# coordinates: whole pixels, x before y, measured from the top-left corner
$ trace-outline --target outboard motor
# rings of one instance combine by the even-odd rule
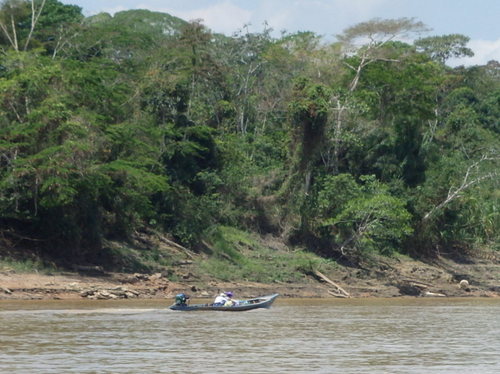
[[[175,305],[181,306],[185,306],[187,303],[187,299],[189,299],[189,296],[185,295],[184,293],[180,293],[175,296]]]

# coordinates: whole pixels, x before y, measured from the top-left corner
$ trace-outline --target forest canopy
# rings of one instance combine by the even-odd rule
[[[213,33],[199,21],[187,22],[166,14],[137,10],[83,17],[81,8],[54,0],[6,0],[0,5],[0,240],[22,246],[36,246],[51,256],[90,261],[101,252],[103,239],[127,240],[136,232],[152,230],[166,234],[194,250],[220,225],[263,234],[270,234],[330,258],[362,256],[368,250],[388,255],[397,252],[428,256],[444,249],[448,252],[486,248],[499,250],[500,206],[499,171],[500,119],[500,65],[497,60],[478,67],[447,67],[447,60],[471,55],[467,36],[456,34],[415,39],[426,26],[414,19],[370,20],[348,28],[332,43],[311,32],[285,33],[276,38],[269,28],[256,33],[244,30],[230,37]]]

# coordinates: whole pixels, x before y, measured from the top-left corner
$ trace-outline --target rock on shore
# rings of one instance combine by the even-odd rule
[[[11,270],[0,270],[0,299],[87,299],[104,300],[141,298],[154,299],[172,298],[176,293],[184,292],[195,298],[211,298],[225,290],[231,290],[241,298],[250,297],[279,292],[282,297],[317,297],[322,298],[341,297],[472,297],[500,297],[500,261],[455,262],[448,259],[440,259],[433,264],[425,263],[410,259],[397,259],[393,260],[385,258],[382,265],[368,269],[356,269],[339,267],[334,273],[311,276],[302,283],[274,283],[266,284],[251,282],[222,282],[211,279],[203,280],[198,276],[191,276],[188,271],[180,283],[168,280],[169,273],[141,274],[106,273],[100,276],[83,275],[77,272],[56,275],[28,274],[18,274]]]

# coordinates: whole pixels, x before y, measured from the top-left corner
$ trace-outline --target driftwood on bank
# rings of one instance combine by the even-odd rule
[[[438,292],[434,292],[427,290],[430,288],[437,288],[431,284],[412,279],[407,278],[402,280],[398,283],[394,285],[399,289],[399,290],[402,295],[414,296],[435,297],[445,297],[448,295]]]
[[[429,297],[446,297],[446,295],[442,293],[436,293],[427,291],[423,293],[422,296]]]
[[[178,250],[180,250],[186,254],[189,258],[194,259],[195,257],[194,253],[185,247],[161,235],[157,234],[158,238],[163,242],[168,245]]]
[[[335,297],[342,298],[348,298],[350,297],[343,294],[337,292],[331,291],[333,290],[328,290],[328,294],[329,294]]]
[[[327,283],[334,287],[335,287],[335,291],[330,291],[329,289],[328,293],[334,296],[338,297],[351,298],[350,294],[346,291],[340,286],[331,280],[323,274],[320,272],[316,270],[315,272],[314,270],[314,274],[322,280]]]

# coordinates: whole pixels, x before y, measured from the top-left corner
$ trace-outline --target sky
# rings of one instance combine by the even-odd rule
[[[275,31],[277,36],[283,30],[288,32],[309,31],[324,36],[325,40],[332,40],[346,28],[374,18],[387,19],[412,18],[423,23],[432,30],[420,37],[460,34],[470,37],[469,46],[475,53],[474,57],[448,61],[448,65],[482,65],[491,60],[500,61],[500,0],[60,0],[61,2],[80,6],[85,17],[102,12],[113,14],[120,11],[132,9],[146,9],[170,14],[188,21],[202,18],[202,23],[214,32],[230,35],[246,26],[252,31],[257,32],[262,31],[265,23]]]

